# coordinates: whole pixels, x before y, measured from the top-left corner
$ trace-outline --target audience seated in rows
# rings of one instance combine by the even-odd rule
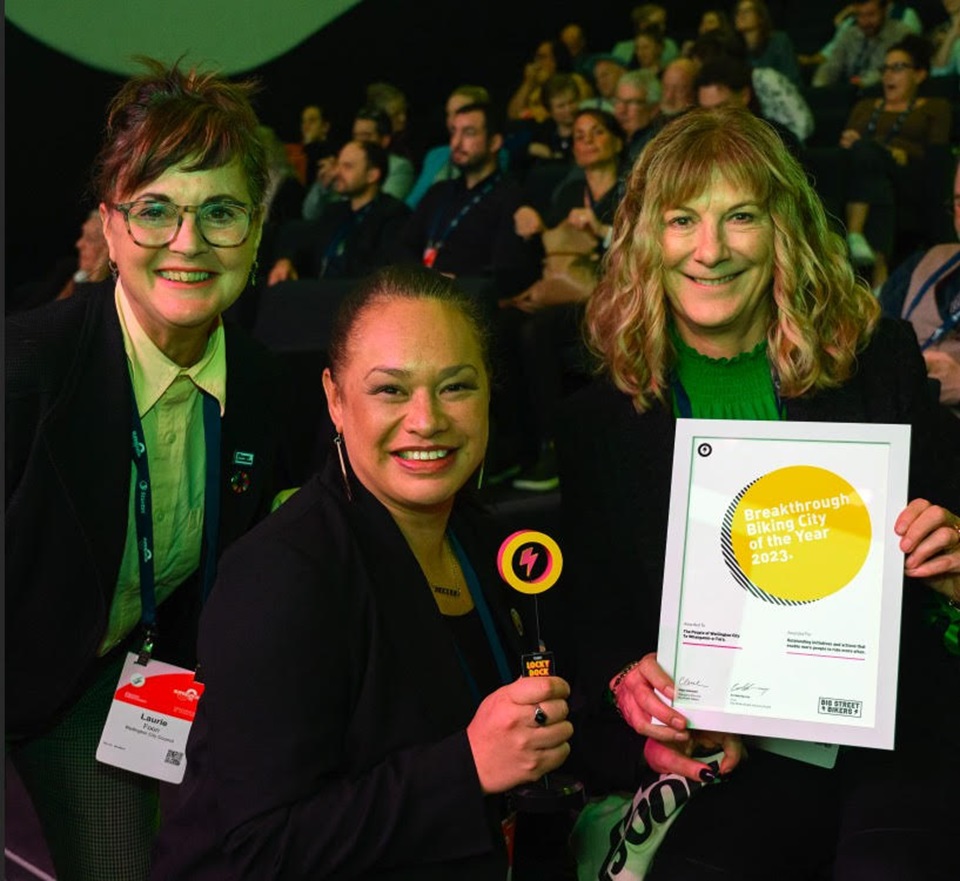
[[[507,118],[512,120],[529,119],[539,122],[546,120],[549,112],[543,100],[542,86],[556,73],[567,73],[576,77],[581,99],[585,99],[591,96],[593,90],[587,79],[573,70],[573,61],[565,44],[560,39],[549,39],[538,44],[532,60],[525,65],[521,83],[508,101],[506,109]]]
[[[759,105],[761,116],[786,128],[802,143],[808,139],[814,130],[814,119],[812,111],[800,90],[783,74],[773,68],[753,67],[750,74],[751,91]],[[725,38],[720,31],[710,31],[697,39],[691,50],[691,57],[702,64],[717,57],[732,57],[746,62],[746,45],[737,33]]]
[[[880,67],[887,49],[912,31],[903,21],[898,21],[889,15],[890,0],[854,0],[854,24],[841,31],[827,57],[813,74],[812,83],[814,87],[824,87],[842,83],[850,83],[862,88],[880,80]]]
[[[947,145],[952,125],[951,105],[945,99],[919,96],[918,89],[928,76],[930,60],[929,42],[912,33],[887,50],[882,68],[882,97],[863,98],[853,107],[840,140],[841,179],[847,186],[845,217],[851,256],[858,265],[873,267],[872,281],[875,288],[885,282],[888,262],[893,252],[897,212],[916,202],[917,194],[922,192],[923,161],[928,148]]]

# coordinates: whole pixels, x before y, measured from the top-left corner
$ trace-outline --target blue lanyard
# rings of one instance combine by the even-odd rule
[[[355,212],[351,211],[350,215],[334,232],[324,251],[319,276],[325,277],[331,265],[340,260],[345,252],[348,237],[355,229],[359,227],[372,208],[376,198]]]
[[[908,319],[912,314],[928,291],[944,277],[954,270],[960,262],[960,250],[941,266],[924,282],[903,314],[903,319]],[[948,317],[930,336],[921,346],[922,351],[935,344],[960,323],[960,308],[953,311]]]
[[[454,218],[447,224],[442,233],[439,233],[443,217],[447,211],[446,206],[435,214],[432,221],[428,238],[428,249],[439,250],[445,242],[472,209],[490,193],[500,178],[500,171],[492,173],[471,199],[464,204]],[[451,196],[454,191],[451,187]]]
[[[152,495],[147,452],[142,425],[134,392],[131,385],[131,419],[132,459],[135,467],[137,483],[134,502],[134,518],[136,527],[141,603],[141,618],[146,634],[140,653],[140,662],[145,663],[149,658],[157,632],[152,503]],[[218,537],[220,513],[220,496],[219,491],[221,431],[219,404],[215,397],[201,390],[206,454],[206,467],[204,505],[204,536],[201,560],[201,598],[205,601],[213,584],[216,573]]]
[[[479,580],[462,547],[452,532],[448,532],[451,547],[460,565],[476,607],[488,642],[490,646],[501,682],[505,685],[512,681],[513,677],[507,661],[505,652]],[[478,704],[482,698],[473,676],[458,646],[457,648],[458,658],[463,669],[471,690]]]

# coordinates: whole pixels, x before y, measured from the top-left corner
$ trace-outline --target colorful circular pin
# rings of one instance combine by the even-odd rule
[[[249,473],[239,469],[230,476],[230,484],[231,488],[234,493],[241,494],[245,492],[249,489],[251,481]]]
[[[563,563],[562,554],[558,545],[553,539],[544,533],[532,530],[520,530],[507,537],[500,547],[497,558],[498,571],[502,579],[515,590],[527,594],[539,594],[553,587],[559,579]]]

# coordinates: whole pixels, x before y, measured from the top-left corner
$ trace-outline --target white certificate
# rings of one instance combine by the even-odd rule
[[[675,678],[674,704],[695,728],[772,737],[893,749],[903,562],[894,524],[907,499],[910,428],[902,425],[679,419],[677,425],[658,653],[659,664]]]

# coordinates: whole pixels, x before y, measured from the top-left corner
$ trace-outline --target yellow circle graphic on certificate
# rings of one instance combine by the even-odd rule
[[[725,561],[735,580],[755,596],[772,603],[793,605],[812,602],[834,594],[849,584],[861,569],[868,555],[872,533],[869,513],[860,495],[845,479],[826,469],[801,465],[779,469],[765,474],[740,491],[728,509],[723,523],[721,543]]]

